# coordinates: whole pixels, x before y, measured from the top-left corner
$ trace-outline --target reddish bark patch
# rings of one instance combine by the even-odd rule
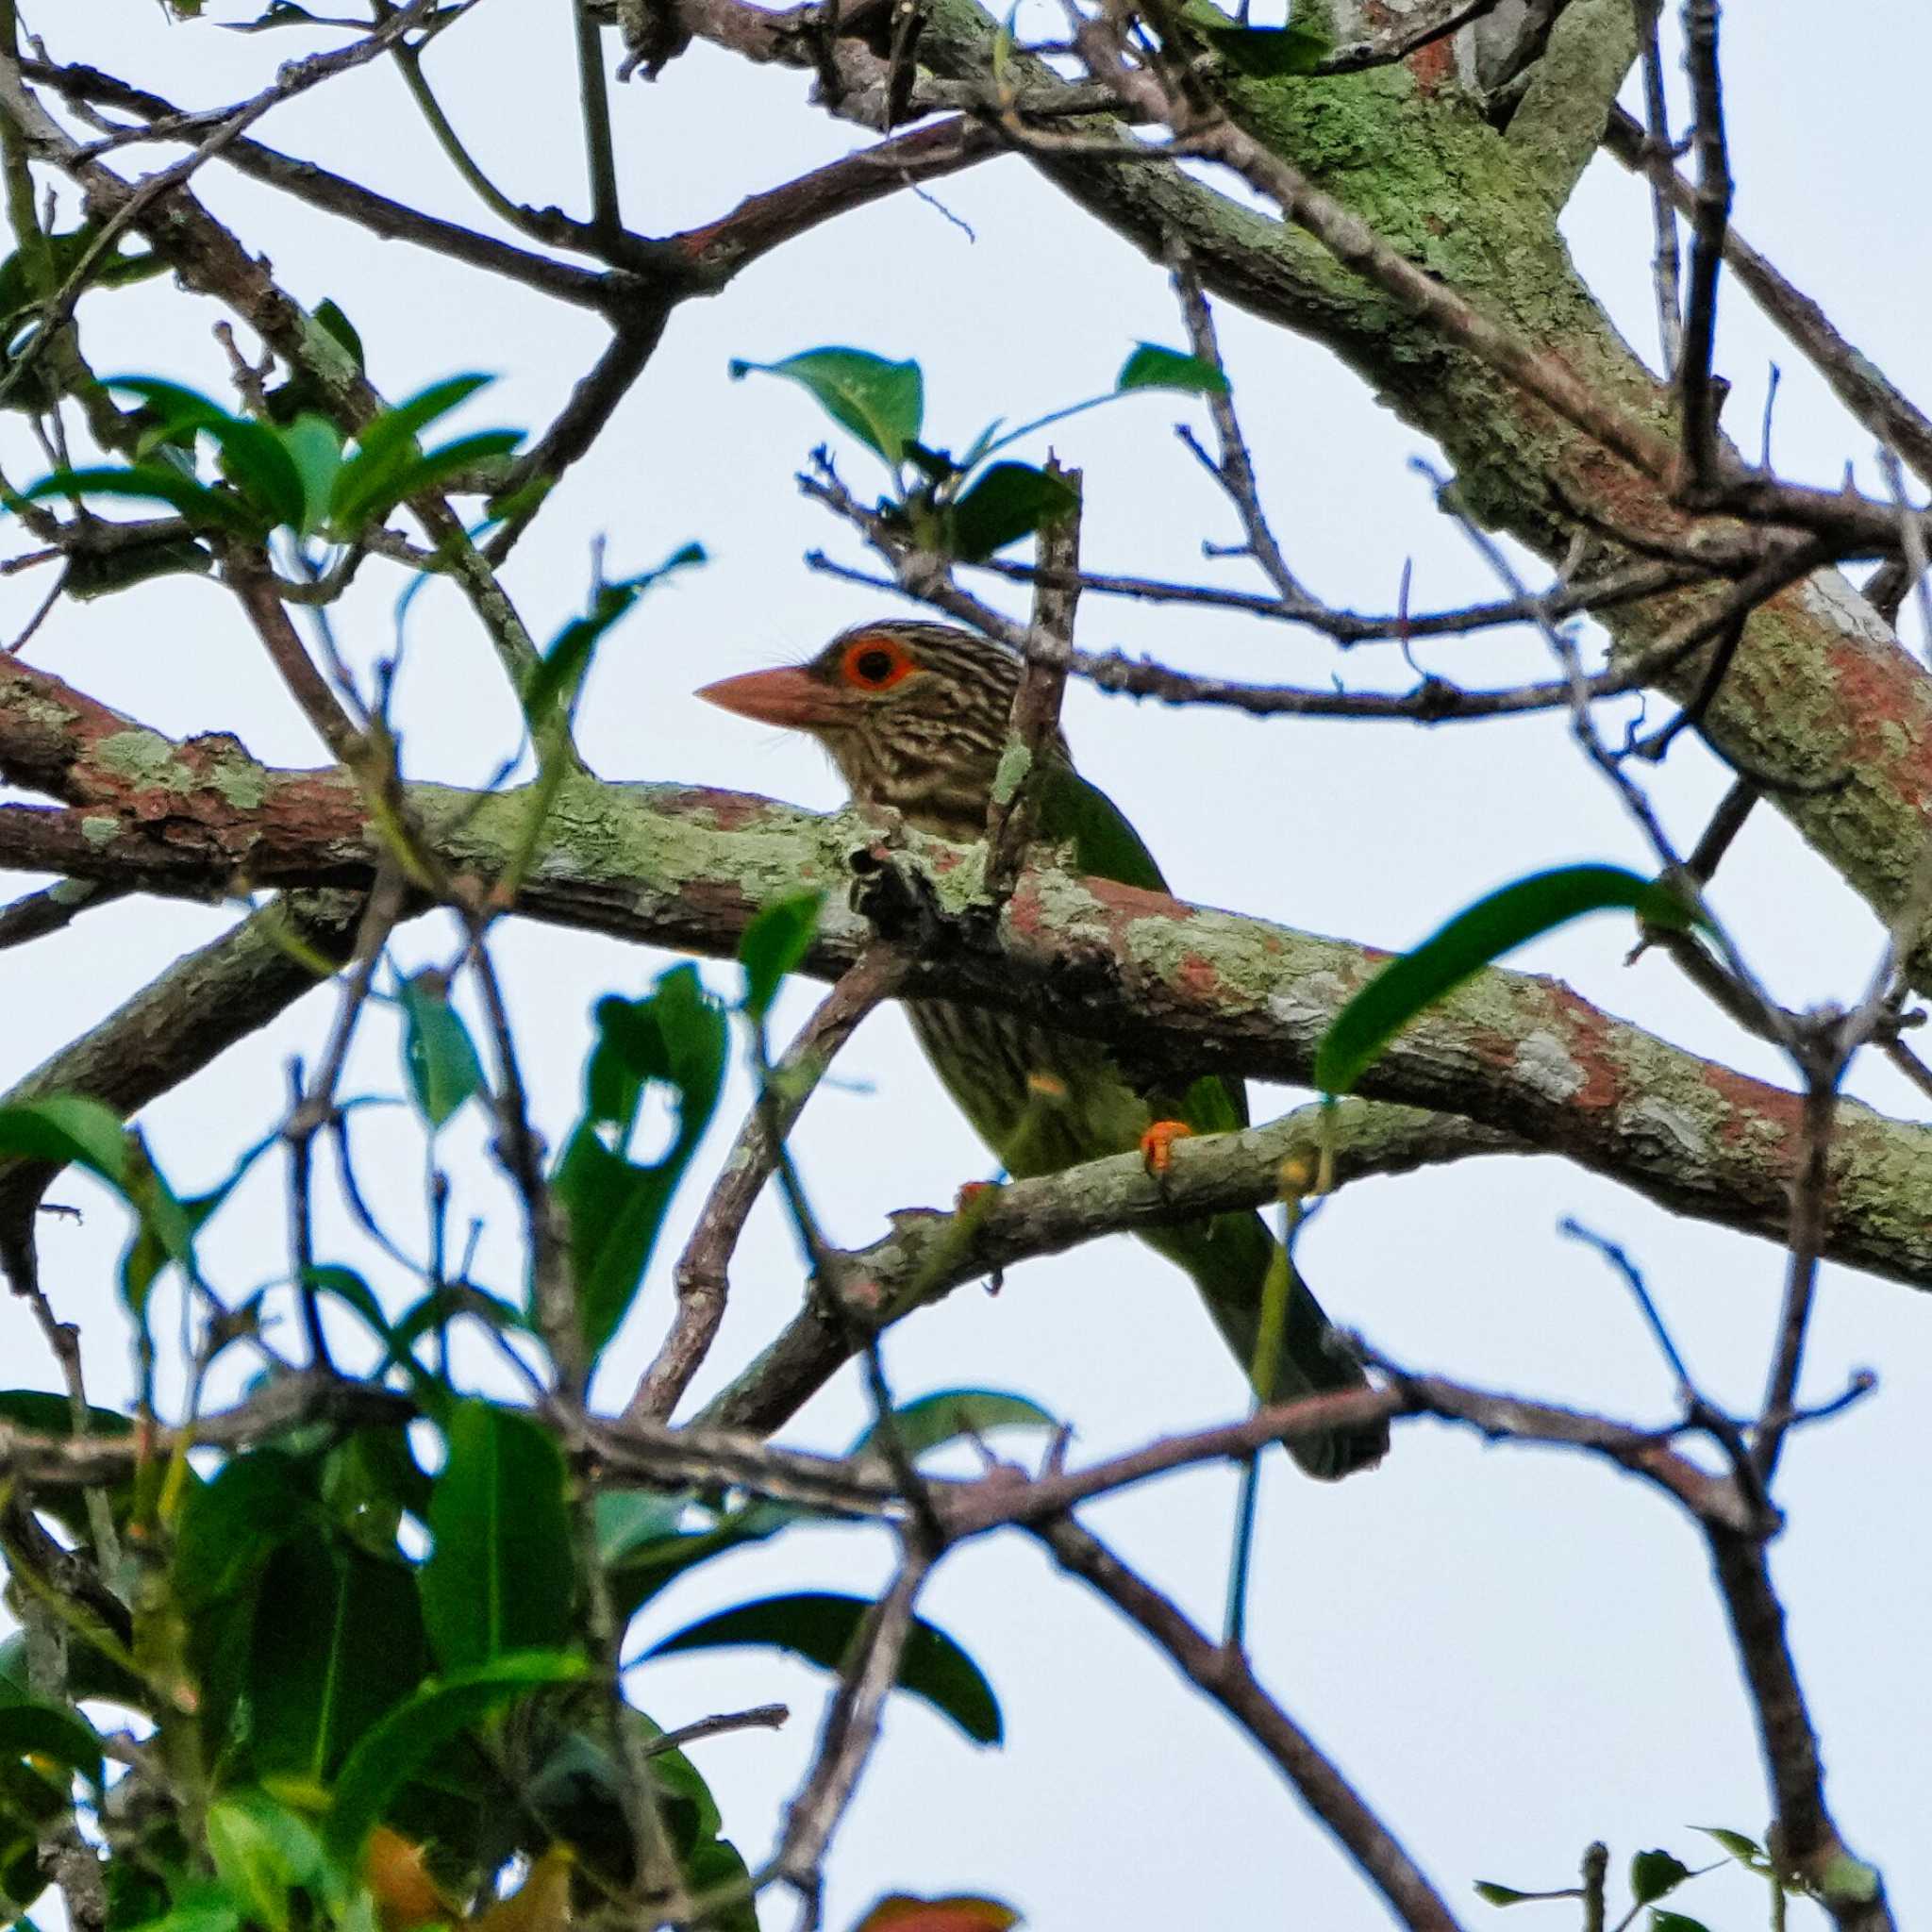
[[[1932,724],[1921,700],[1918,678],[1903,649],[1874,646],[1846,636],[1829,651],[1830,685],[1847,730],[1846,758],[1853,766],[1884,774],[1888,784],[1912,810],[1923,815],[1932,808],[1932,751],[1926,742]],[[1889,726],[1905,730],[1913,749],[1900,755]],[[1807,625],[1816,622],[1799,608],[1790,614]]]
[[[708,820],[721,831],[731,832],[755,824],[768,815],[774,802],[760,796],[717,788],[692,787],[659,795],[653,803],[655,811],[673,817]]]
[[[1445,37],[1411,54],[1408,63],[1419,92],[1426,96],[1432,95],[1457,77],[1453,37]]]
[[[1220,973],[1210,958],[1197,952],[1191,952],[1183,956],[1174,978],[1176,989],[1204,1003],[1214,1003],[1223,992],[1224,984]]]
[[[1727,1146],[1736,1146],[1752,1138],[1754,1123],[1768,1120],[1778,1128],[1788,1149],[1795,1152],[1801,1134],[1803,1103],[1799,1094],[1774,1087],[1715,1062],[1704,1065],[1704,1084],[1724,1103],[1724,1112],[1717,1126],[1721,1138]]]
[[[1084,881],[1093,896],[1113,918],[1117,926],[1124,922],[1150,916],[1170,919],[1183,919],[1192,917],[1197,908],[1164,892],[1150,891],[1095,877],[1089,877]]]

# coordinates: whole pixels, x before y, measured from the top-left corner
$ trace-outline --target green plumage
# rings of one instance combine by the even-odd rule
[[[942,1083],[1010,1174],[1023,1178],[1138,1147],[1142,1132],[1157,1120],[1178,1119],[1203,1135],[1248,1125],[1245,1088],[1216,1075],[1200,1076],[1183,1093],[1157,1078],[1143,1078],[1098,1041],[1048,1031],[986,1008],[925,1000],[908,1005],[914,1029]],[[1245,1373],[1255,1365],[1263,1287],[1279,1245],[1258,1213],[1245,1210],[1144,1231],[1138,1238],[1188,1273]],[[1041,839],[1072,844],[1075,870],[1147,891],[1166,891],[1165,879],[1135,829],[1108,795],[1057,758],[1042,774]],[[1294,1274],[1273,1392],[1276,1398],[1363,1386],[1359,1369],[1326,1347],[1330,1325],[1311,1292]],[[1338,1477],[1379,1457],[1387,1443],[1380,1428],[1343,1438],[1311,1439],[1290,1445],[1298,1462],[1313,1475]]]
[[[917,828],[967,843],[982,837],[1021,673],[1013,654],[949,625],[894,622],[865,625],[841,635],[806,667],[753,674],[707,688],[704,696],[747,718],[809,731],[830,753],[858,804],[896,810]],[[1091,1039],[1055,1032],[987,1008],[918,1000],[908,1007],[913,1027],[949,1093],[1012,1176],[1033,1176],[1136,1148],[1155,1122],[1181,1120],[1199,1134],[1230,1131],[1248,1124],[1242,1085],[1209,1074],[1181,1085],[1168,1073]],[[1189,1274],[1245,1372],[1254,1365],[1264,1291],[1279,1248],[1258,1213],[1231,1212],[1147,1231],[1140,1238]],[[1145,891],[1166,891],[1165,880],[1138,833],[1107,795],[1079,776],[1058,732],[1041,753],[1038,837],[1044,844],[1068,847],[1077,871]],[[1273,1378],[1275,1397],[1364,1386],[1359,1367],[1329,1351],[1330,1325],[1306,1285],[1291,1275],[1288,1316]],[[1388,1441],[1379,1426],[1291,1444],[1297,1462],[1317,1476],[1341,1476],[1378,1459]]]

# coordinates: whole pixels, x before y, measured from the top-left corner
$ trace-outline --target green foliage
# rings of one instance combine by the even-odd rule
[[[1194,355],[1143,342],[1129,355],[1117,378],[1117,389],[1121,393],[1142,389],[1176,391],[1184,393],[1226,394],[1230,387],[1224,372]]]
[[[432,1130],[441,1129],[468,1100],[488,1090],[478,1056],[464,1022],[449,1003],[444,976],[433,969],[425,969],[401,981],[397,995],[404,1016],[404,1058],[406,1074],[419,1111]]]
[[[1607,909],[1628,908],[1652,924],[1685,930],[1700,919],[1669,886],[1611,865],[1583,864],[1538,873],[1499,889],[1447,923],[1416,948],[1391,961],[1356,993],[1330,1024],[1317,1049],[1314,1082],[1327,1094],[1346,1094],[1404,1026],[1492,962],[1523,943],[1587,913]]]
[[[745,984],[741,1008],[754,1023],[762,1024],[784,979],[799,967],[810,948],[826,895],[821,891],[814,891],[782,897],[764,907],[748,924],[741,939],[737,956],[744,969]]]
[[[1058,1418],[1029,1399],[1005,1391],[977,1389],[958,1389],[938,1391],[901,1406],[892,1412],[891,1426],[903,1452],[915,1458],[943,1445],[960,1440],[976,1441],[997,1429],[1058,1429]],[[855,1457],[867,1454],[876,1443],[881,1430],[876,1423],[862,1431],[848,1453]]]
[[[427,1519],[435,1548],[420,1572],[423,1613],[434,1656],[445,1674],[477,1667],[511,1652],[561,1649],[572,1630],[574,1565],[562,1457],[551,1436],[525,1416],[473,1400],[459,1404],[446,1426],[448,1458],[432,1490]]]
[[[883,520],[921,546],[969,562],[981,562],[1069,512],[1077,501],[1072,486],[1058,472],[1013,459],[987,465],[995,454],[1061,420],[1139,391],[1164,391],[1198,395],[1226,391],[1226,377],[1211,364],[1186,353],[1141,342],[1127,358],[1111,391],[1051,411],[1002,435],[1003,417],[987,425],[959,457],[924,441],[924,377],[917,361],[892,361],[867,351],[837,346],[810,350],[774,363],[730,362],[734,378],[755,371],[781,375],[808,389],[833,420],[886,462],[897,491],[877,507]]]
[[[597,1004],[598,1041],[587,1066],[584,1109],[558,1160],[553,1183],[570,1228],[572,1265],[582,1340],[593,1360],[616,1332],[641,1286],[672,1198],[713,1115],[723,1081],[726,1043],[724,1014],[704,991],[694,968],[683,966],[662,974],[650,997],[633,1002],[611,994]],[[675,1101],[676,1129],[671,1144],[657,1161],[634,1162],[627,1154],[646,1092],[653,1085],[667,1089]]]
[[[608,631],[627,613],[646,590],[672,574],[708,561],[703,546],[689,542],[655,569],[620,581],[597,586],[590,614],[564,626],[530,674],[521,693],[525,721],[541,746],[549,729],[572,711],[596,648]]]
[[[1632,1857],[1629,1876],[1629,1888],[1633,1901],[1639,1904],[1649,1904],[1667,1895],[1693,1874],[1690,1868],[1665,1850],[1641,1851]]]
[[[867,351],[844,347],[823,347],[767,364],[734,358],[728,367],[734,381],[750,373],[768,373],[806,387],[832,418],[896,469],[922,433],[924,412],[924,375],[919,364],[912,360],[893,361]]]
[[[158,501],[175,509],[199,530],[258,543],[281,527],[302,540],[318,534],[337,542],[351,541],[409,496],[443,488],[502,462],[523,441],[520,429],[478,431],[425,451],[418,434],[463,403],[491,378],[470,374],[441,381],[371,420],[346,454],[337,429],[312,409],[317,399],[305,390],[276,391],[267,423],[228,411],[211,398],[175,382],[138,375],[104,379],[103,387],[136,397],[146,424],[133,463],[57,471],[19,492],[23,500],[111,498]],[[325,303],[316,318],[356,358],[360,341],[340,310]],[[222,480],[204,483],[193,472],[194,450],[205,439],[215,450]]]
[[[829,1671],[841,1669],[873,1607],[866,1599],[830,1592],[797,1592],[744,1604],[698,1621],[652,1646],[649,1656],[665,1656],[705,1649],[748,1645],[781,1649]],[[1004,1724],[993,1690],[976,1665],[951,1637],[923,1620],[916,1620],[895,1680],[898,1688],[927,1702],[978,1744],[1000,1742]]]

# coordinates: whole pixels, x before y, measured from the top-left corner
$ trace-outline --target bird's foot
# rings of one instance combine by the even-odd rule
[[[1173,1143],[1177,1140],[1191,1137],[1193,1129],[1183,1121],[1166,1119],[1154,1122],[1141,1136],[1140,1149],[1147,1173],[1157,1179],[1165,1175],[1171,1168]]]

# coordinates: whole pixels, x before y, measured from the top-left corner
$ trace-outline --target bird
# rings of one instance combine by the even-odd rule
[[[704,686],[697,697],[742,719],[805,732],[825,749],[859,808],[890,808],[915,829],[965,844],[982,839],[1023,668],[1017,654],[971,631],[934,622],[883,620],[845,629],[805,664],[750,672]],[[1245,1127],[1249,1117],[1243,1083],[1214,1073],[1187,1082],[1121,1048],[981,1006],[920,997],[905,1002],[912,1028],[941,1084],[1012,1178],[1032,1177],[1138,1147],[1152,1171],[1163,1172],[1175,1136]],[[1139,1238],[1187,1273],[1237,1358],[1253,1376],[1264,1285],[1279,1247],[1259,1212],[1242,1209],[1141,1230]],[[1057,725],[1040,751],[1035,837],[1041,844],[1070,846],[1073,866],[1088,875],[1165,893],[1166,880],[1132,824],[1108,795],[1077,773],[1064,734]],[[1288,1313],[1270,1391],[1275,1399],[1368,1386],[1360,1363],[1331,1344],[1332,1325],[1291,1263]],[[1378,1462],[1389,1441],[1385,1424],[1292,1440],[1292,1457],[1309,1474],[1332,1480]]]

